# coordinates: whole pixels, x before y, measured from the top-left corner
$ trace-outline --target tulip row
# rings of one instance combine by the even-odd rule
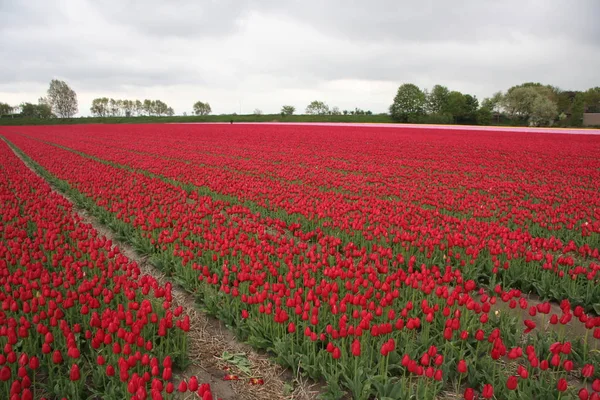
[[[109,148],[114,161],[127,163],[133,157],[154,169],[160,161],[169,160],[168,169],[175,172],[178,162],[212,171],[210,176],[195,177],[204,185],[250,199],[271,200],[283,191],[304,200],[321,191],[336,191],[371,201],[375,198],[394,199],[401,204],[430,205],[443,212],[460,213],[484,220],[495,220],[517,228],[530,221],[559,235],[575,230],[585,235],[600,232],[597,211],[590,207],[598,203],[594,185],[600,175],[588,158],[598,146],[593,137],[585,136],[577,137],[526,135],[515,133],[501,133],[469,134],[469,143],[458,135],[406,130],[394,134],[369,128],[293,127],[268,127],[239,126],[236,131],[227,126],[170,126],[157,132],[144,126],[112,127],[110,133],[100,126],[49,127],[52,140],[59,144],[76,145],[78,150],[103,155],[103,149]],[[327,213],[327,206],[317,206],[315,213]],[[36,136],[40,129],[32,128],[24,133]],[[158,150],[154,144],[158,135],[163,145]],[[278,141],[273,135],[286,135],[286,141]],[[315,142],[322,144],[316,153],[313,147]],[[306,207],[313,206],[305,201],[296,201]],[[272,186],[264,188],[263,182],[269,182]],[[571,176],[578,176],[574,185]],[[195,140],[200,133],[203,140]]]
[[[326,234],[340,238],[343,244],[352,243],[371,250],[373,244],[409,256],[415,255],[418,263],[443,263],[448,256],[453,265],[460,265],[466,277],[493,286],[497,283],[558,301],[566,298],[589,311],[600,310],[600,290],[599,279],[600,261],[597,213],[599,199],[591,192],[594,180],[579,178],[580,184],[577,188],[568,187],[562,192],[547,183],[569,175],[565,173],[545,175],[543,187],[552,191],[553,196],[545,196],[544,204],[564,203],[580,221],[581,235],[567,228],[541,232],[534,225],[514,222],[522,217],[501,217],[489,212],[490,221],[467,219],[442,207],[431,209],[420,207],[402,208],[401,204],[433,204],[421,195],[446,186],[457,187],[457,180],[437,182],[430,191],[402,186],[400,192],[388,192],[378,185],[376,190],[395,200],[374,197],[369,186],[364,185],[348,194],[322,192],[322,186],[291,184],[289,180],[270,181],[271,169],[262,170],[266,162],[259,163],[254,175],[233,173],[231,162],[224,165],[213,158],[201,161],[192,153],[184,151],[181,159],[175,158],[175,151],[185,150],[180,140],[172,140],[174,146],[164,146],[150,154],[148,145],[138,144],[128,136],[120,139],[110,134],[92,139],[71,140],[76,132],[53,136],[53,143],[66,143],[76,151],[119,165],[161,176],[187,190],[197,191],[210,197],[248,206],[253,212],[272,216],[291,226],[298,222],[304,231],[320,228]],[[546,215],[550,208],[555,211],[551,219],[566,215],[559,207],[528,209],[522,198],[519,207],[511,206],[513,211],[527,209],[529,214]],[[599,171],[583,159],[566,171],[580,172],[584,168],[593,177]],[[524,187],[534,192],[530,183],[521,183],[511,198],[519,197]],[[129,141],[125,146],[106,151],[109,142]],[[480,196],[479,203],[482,210],[497,209],[485,201],[485,196]],[[569,231],[572,241],[564,241],[554,235]],[[481,183],[502,192],[499,181]],[[453,171],[450,176],[466,176],[467,172]],[[331,178],[326,180],[343,186],[344,182]],[[495,201],[507,201],[505,196],[496,196]],[[480,185],[467,188],[478,193]],[[514,171],[500,169],[503,176]],[[317,168],[319,172],[329,169],[326,165]],[[254,160],[256,153],[244,153]],[[223,197],[223,193],[236,195],[240,200],[233,196]],[[440,168],[446,168],[448,163],[441,163]],[[484,162],[480,157],[471,161]],[[549,224],[540,220],[535,223]],[[414,180],[422,187],[419,179]],[[526,164],[519,167],[532,167]]]
[[[83,194],[82,201],[109,224],[152,254],[155,260],[174,273],[174,277],[200,296],[209,310],[234,326],[255,345],[270,348],[288,365],[301,365],[311,376],[328,378],[331,394],[340,393],[337,381],[357,399],[373,394],[382,397],[399,390],[406,396],[432,397],[446,386],[467,384],[466,397],[475,389],[488,398],[495,389],[496,397],[562,395],[562,380],[579,365],[582,371],[592,369],[589,379],[594,379],[594,355],[587,353],[588,341],[567,341],[564,335],[528,335],[528,344],[521,341],[522,329],[533,330],[535,322],[527,320],[525,326],[516,325],[509,315],[491,313],[499,299],[513,307],[529,308],[518,290],[497,288],[490,295],[478,290],[474,281],[465,278],[460,263],[441,266],[417,261],[417,254],[398,252],[375,244],[361,247],[324,234],[321,230],[307,231],[278,220],[253,213],[249,208],[201,196],[142,173],[119,168],[16,135],[8,135],[16,144],[57,177],[69,182],[72,195]],[[573,317],[586,324],[589,331],[600,337],[599,319],[586,315],[580,307],[573,309],[566,300],[559,314],[551,314],[550,320],[562,325],[570,324]],[[505,357],[525,363],[530,379],[519,383],[517,393],[511,389],[514,378],[497,360]],[[552,341],[574,347],[556,365],[548,366]],[[544,302],[535,312],[550,313]],[[473,371],[462,377],[463,362]]]
[[[4,142],[0,140],[0,212],[2,219],[0,230],[0,396],[6,399],[61,398],[81,399],[99,396],[106,399],[143,398],[159,399],[170,398],[176,389],[172,372],[185,366],[189,317],[182,314],[182,308],[172,306],[171,285],[162,286],[152,277],[140,274],[138,266],[121,254],[118,248],[81,220],[67,200],[51,190],[47,183],[31,172]],[[191,384],[185,391],[197,391],[204,400],[213,398],[209,385]]]

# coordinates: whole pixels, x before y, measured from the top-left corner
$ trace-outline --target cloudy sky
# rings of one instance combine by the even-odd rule
[[[277,113],[283,104],[292,104],[301,112],[311,100],[320,100],[343,109],[363,108],[385,113],[400,83],[412,82],[425,89],[439,84],[482,98],[521,82],[537,81],[568,89],[581,90],[600,85],[600,0],[463,0],[459,2],[443,0],[361,0],[188,0],[0,0],[0,101],[16,104],[26,101],[34,102],[46,92],[50,79],[64,79],[78,94],[80,115],[88,115],[92,99],[98,97],[162,99],[179,113],[190,112],[196,100],[209,101],[214,113],[250,113],[257,108],[266,113]]]

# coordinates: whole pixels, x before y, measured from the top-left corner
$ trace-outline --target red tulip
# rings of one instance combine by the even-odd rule
[[[0,369],[0,381],[7,381],[10,379],[11,375],[11,369],[7,366],[5,366]]]
[[[80,373],[79,368],[77,364],[72,364],[71,368],[70,369],[70,380],[73,381],[78,381],[80,378]]]
[[[581,376],[585,378],[589,378],[593,376],[594,374],[594,366],[591,364],[586,364],[582,367]]]
[[[490,384],[486,384],[483,386],[482,393],[482,397],[487,399],[491,399],[494,395],[494,389],[492,385]]]
[[[475,398],[475,393],[473,389],[471,388],[466,388],[464,394],[464,400],[474,400]]]
[[[518,378],[515,376],[511,376],[507,379],[506,386],[507,388],[512,391],[512,390],[516,390],[516,389],[518,385]]]
[[[462,374],[466,374],[467,372],[467,365],[465,361],[466,360],[459,360],[457,367],[458,372]]]
[[[562,392],[566,391],[568,386],[566,379],[562,378],[560,378],[557,383],[557,389]]]

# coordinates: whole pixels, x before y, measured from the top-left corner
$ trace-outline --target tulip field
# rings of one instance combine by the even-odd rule
[[[58,398],[157,399],[195,394],[205,400],[220,396],[194,377],[183,385],[174,375],[187,364],[189,317],[172,305],[171,285],[179,285],[196,296],[202,308],[231,327],[239,339],[270,353],[276,362],[324,384],[323,399],[600,399],[600,136],[544,133],[373,127],[248,124],[97,125],[0,127],[0,192],[2,215],[0,232],[0,399]],[[50,184],[168,275],[171,283],[161,285],[120,252],[118,247],[81,220],[70,202],[52,189]]]

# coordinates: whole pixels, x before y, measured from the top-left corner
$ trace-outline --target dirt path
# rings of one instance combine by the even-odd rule
[[[199,310],[194,297],[178,285],[172,282],[173,303],[175,307],[182,306],[184,312],[190,316],[189,347],[189,356],[191,364],[183,371],[176,375],[176,383],[195,375],[200,383],[210,383],[213,393],[221,399],[226,400],[244,399],[253,400],[313,399],[318,394],[317,385],[295,379],[291,371],[285,369],[271,361],[267,355],[258,353],[248,345],[238,341],[233,334],[218,320],[205,314]],[[163,285],[169,281],[164,274],[150,264],[145,257],[140,255],[129,245],[116,239],[112,231],[101,224],[85,210],[77,207],[69,197],[59,191],[50,183],[46,181],[53,191],[67,199],[73,206],[73,210],[80,218],[83,223],[89,224],[102,235],[109,239],[120,249],[121,253],[138,264],[142,273],[152,276]],[[222,360],[224,352],[238,355],[243,360],[247,360],[251,374],[245,374],[235,366]],[[13,150],[16,156],[35,174],[43,179],[26,160]],[[264,384],[251,384],[251,378],[263,379]],[[236,375],[240,380],[223,380],[228,375]],[[188,392],[184,398],[197,398],[197,396]]]

